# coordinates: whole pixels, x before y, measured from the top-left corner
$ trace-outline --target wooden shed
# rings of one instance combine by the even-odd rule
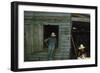
[[[71,41],[71,27],[72,23],[71,18],[71,14],[69,13],[64,13],[48,12],[36,12],[28,11],[24,11],[24,57],[25,59],[23,60],[28,61],[41,60],[43,59],[43,60],[46,60],[46,56],[47,51],[46,53],[44,47],[44,39],[48,37],[49,37],[49,36],[51,32],[55,32],[58,43],[58,45],[54,56],[55,58],[53,59],[60,59],[58,60],[65,59],[69,59],[70,57]],[[35,53],[38,54],[40,52],[46,54],[43,56],[41,55],[37,56],[35,55],[35,56],[31,54],[35,54]],[[42,58],[45,56],[45,58],[44,59]]]

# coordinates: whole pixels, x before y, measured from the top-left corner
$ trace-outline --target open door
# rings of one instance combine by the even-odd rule
[[[44,40],[48,38],[49,36],[50,38],[51,33],[54,32],[56,34],[57,44],[56,48],[58,48],[58,29],[59,29],[58,25],[44,25],[43,28],[44,26],[43,31],[44,33],[43,38]],[[46,44],[44,43],[43,42],[43,47],[46,48],[47,48]]]
[[[72,46],[71,44],[72,47],[71,52],[73,52],[72,55],[73,60],[74,58],[77,58],[78,53],[78,49],[80,45],[81,44],[82,44],[86,47],[85,50],[87,57],[90,57],[90,23],[89,22],[85,22],[73,21],[72,24]],[[75,56],[76,56],[77,57],[75,57]]]

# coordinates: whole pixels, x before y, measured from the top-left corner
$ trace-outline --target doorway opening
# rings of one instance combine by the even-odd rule
[[[56,36],[57,42],[56,48],[58,48],[58,41],[59,35],[58,37],[59,33],[59,26],[57,25],[44,25],[43,28],[43,34],[44,32],[43,37],[44,40],[50,37],[52,32],[54,32]],[[43,41],[43,47],[46,48],[47,48],[47,46]]]
[[[72,30],[71,28],[72,34],[71,33],[72,37],[72,38],[74,42],[74,46],[72,41],[71,48],[71,52],[73,52],[72,56],[71,54],[72,58],[73,59],[78,57],[76,56],[78,53],[78,49],[81,43],[82,44],[87,48],[85,48],[85,52],[87,57],[90,57],[90,23],[89,22],[85,22],[73,21],[72,24]],[[76,50],[76,54],[75,56],[75,52]]]

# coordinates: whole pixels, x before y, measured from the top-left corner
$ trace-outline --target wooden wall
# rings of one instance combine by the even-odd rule
[[[24,41],[25,39],[24,46],[25,52],[24,56],[25,54],[25,59],[29,59],[28,58],[30,55],[31,54],[35,52],[39,53],[37,52],[39,51],[43,51],[43,25],[59,25],[59,39],[57,52],[55,54],[55,59],[66,59],[70,58],[70,53],[71,45],[70,47],[71,42],[70,38],[71,34],[71,14],[67,13],[69,14],[65,13],[57,13],[41,12],[24,12]]]

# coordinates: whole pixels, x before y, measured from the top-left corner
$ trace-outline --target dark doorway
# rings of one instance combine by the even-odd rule
[[[72,57],[72,58],[76,58],[75,57],[77,58],[77,56],[76,56],[77,54],[78,50],[78,46],[79,48],[80,44],[82,44],[87,48],[85,50],[88,58],[89,56],[90,58],[90,23],[88,22],[79,22],[73,21],[72,24],[72,38],[73,40],[72,45],[71,49],[72,47],[71,52],[73,52]],[[76,51],[76,55],[75,54],[75,49]],[[74,44],[74,45],[73,46],[73,44]]]
[[[43,38],[44,40],[50,37],[52,32],[54,32],[56,34],[57,44],[56,48],[58,48],[58,32],[59,26],[57,25],[44,25],[43,30],[44,28],[43,32],[44,32]],[[44,43],[43,42],[43,47],[46,48],[48,46]]]

